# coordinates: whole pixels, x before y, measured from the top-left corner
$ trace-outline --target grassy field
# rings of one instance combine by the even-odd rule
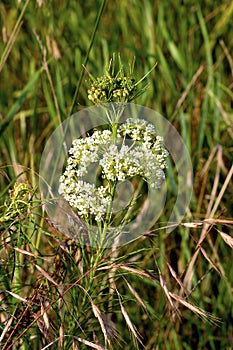
[[[15,349],[125,349],[176,350],[183,349],[230,350],[233,346],[232,259],[233,237],[232,199],[233,105],[233,3],[227,0],[219,2],[204,0],[171,1],[131,0],[103,1],[3,0],[0,4],[0,21],[1,31],[0,54],[0,341],[2,350]],[[154,232],[122,247],[102,250],[83,246],[58,231],[50,222],[43,208],[38,184],[40,161],[46,142],[57,127],[72,114],[92,105],[88,99],[89,73],[94,77],[103,76],[107,64],[114,53],[120,53],[122,62],[126,65],[135,58],[135,80],[140,79],[157,63],[147,78],[149,86],[145,93],[138,97],[134,102],[158,111],[178,130],[189,152],[193,167],[193,195],[183,223],[169,234],[164,228],[176,200],[176,179],[171,170],[167,170],[168,191],[166,204]]]

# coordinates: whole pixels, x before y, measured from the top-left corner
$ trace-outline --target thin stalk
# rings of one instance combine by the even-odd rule
[[[205,50],[207,63],[208,75],[207,83],[206,88],[207,94],[206,92],[203,104],[203,108],[202,117],[200,123],[198,134],[197,152],[195,162],[195,166],[197,166],[200,158],[201,152],[203,146],[205,130],[206,126],[208,112],[209,102],[209,97],[208,93],[211,89],[213,82],[213,61],[211,53],[210,43],[207,29],[202,13],[201,8],[202,7],[198,6],[197,13],[197,15],[201,30],[204,41]]]
[[[81,84],[84,74],[85,68],[87,64],[89,57],[89,55],[93,45],[97,31],[101,17],[105,6],[106,0],[103,0],[99,10],[95,24],[94,30],[91,38],[89,47],[86,54],[81,72],[76,88],[73,98],[73,99],[69,115],[72,115],[75,107],[77,96],[79,92]]]
[[[0,62],[0,73],[7,59],[14,44],[18,35],[18,34],[23,22],[22,23],[22,18],[24,14],[29,3],[29,0],[27,0],[24,5],[19,17],[13,30],[1,57]]]

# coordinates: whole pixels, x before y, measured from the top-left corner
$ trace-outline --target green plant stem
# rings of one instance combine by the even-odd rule
[[[74,111],[75,106],[77,97],[80,89],[81,84],[84,74],[85,68],[87,64],[89,57],[89,55],[93,45],[97,31],[100,21],[103,11],[105,6],[106,0],[103,0],[98,13],[97,16],[94,29],[90,42],[89,47],[86,54],[81,72],[79,78],[76,88],[73,98],[71,107],[69,115],[72,115]]]

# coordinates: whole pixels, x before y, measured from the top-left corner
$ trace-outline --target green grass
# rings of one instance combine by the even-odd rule
[[[40,8],[35,0],[23,1],[2,1],[0,5],[0,22],[2,39],[0,43],[0,247],[0,329],[1,349],[44,349],[49,343],[48,349],[88,349],[92,346],[119,349],[151,349],[231,349],[233,344],[232,269],[232,181],[233,122],[232,115],[232,82],[233,68],[232,5],[229,0],[218,4],[212,1],[155,1],[150,0],[90,1],[44,1]],[[135,57],[135,75],[138,80],[157,62],[157,66],[148,77],[150,88],[134,102],[156,110],[168,119],[179,131],[189,151],[193,163],[194,191],[184,223],[168,234],[163,227],[173,208],[175,200],[175,180],[168,171],[168,185],[167,204],[156,226],[156,237],[141,238],[114,251],[109,249],[101,252],[81,246],[56,230],[49,222],[42,206],[38,189],[40,160],[46,141],[59,124],[71,114],[91,105],[87,97],[89,82],[88,72],[96,77],[103,75],[106,65],[114,52],[120,52],[122,61],[126,64]],[[26,189],[17,196],[12,191],[15,183],[26,183]],[[209,313],[201,315],[198,307]],[[111,345],[107,344],[111,333]]]

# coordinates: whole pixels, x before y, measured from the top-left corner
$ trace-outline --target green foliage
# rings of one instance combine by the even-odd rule
[[[233,72],[232,3],[228,1],[217,4],[207,0],[200,2],[195,0],[179,1],[126,0],[116,1],[37,1],[1,1],[0,81],[0,269],[0,340],[2,349],[87,349],[91,348],[126,349],[157,349],[230,349],[232,345],[232,244],[232,139],[232,76]],[[91,76],[100,77],[105,74],[105,68],[114,52],[120,52],[123,65],[135,59],[134,72],[136,81],[145,76],[157,62],[147,79],[151,83],[143,95],[137,96],[136,103],[150,107],[162,114],[178,129],[189,151],[194,167],[194,192],[186,221],[169,234],[162,228],[174,205],[176,188],[173,174],[168,174],[168,181],[173,193],[168,193],[167,205],[154,232],[147,233],[140,239],[117,249],[101,250],[83,246],[67,238],[54,228],[44,212],[37,188],[40,159],[46,141],[58,125],[72,113],[91,105],[87,95]],[[131,88],[135,82],[127,80]]]

